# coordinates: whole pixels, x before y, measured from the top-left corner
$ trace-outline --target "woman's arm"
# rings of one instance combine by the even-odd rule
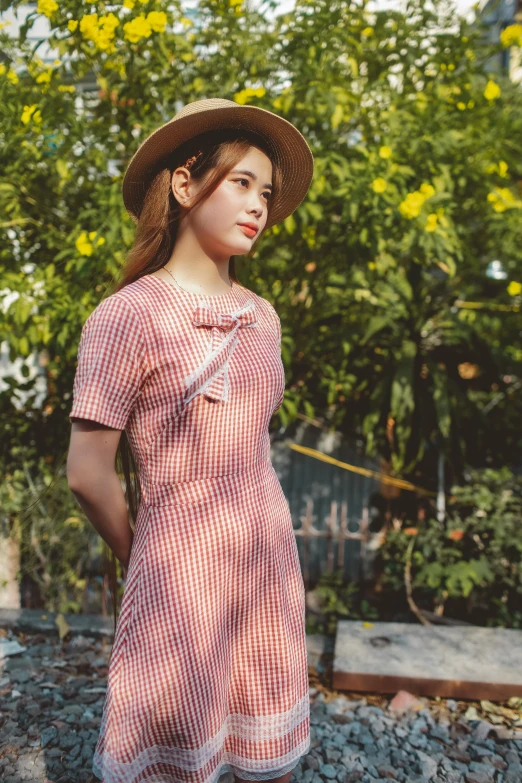
[[[68,485],[90,522],[112,550],[124,568],[128,568],[133,536],[128,517],[128,512],[123,491],[115,466],[116,452],[121,435],[121,431],[96,422],[77,418],[72,424],[71,436],[66,469]]]

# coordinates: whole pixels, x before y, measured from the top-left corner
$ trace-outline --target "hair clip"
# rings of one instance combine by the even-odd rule
[[[187,160],[184,165],[185,168],[190,169],[195,162],[203,153],[204,152],[200,150],[197,154],[194,155]]]

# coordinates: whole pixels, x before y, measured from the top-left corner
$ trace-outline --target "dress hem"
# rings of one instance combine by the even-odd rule
[[[307,754],[311,746],[311,738],[309,735],[298,747],[298,751],[291,760],[270,770],[248,770],[231,761],[233,754],[223,752],[223,760],[217,768],[203,783],[217,783],[220,777],[230,772],[244,780],[255,781],[264,781],[279,777],[294,769],[299,763],[300,759]],[[184,783],[181,778],[177,779],[174,775],[163,773],[154,773],[141,777],[141,772],[132,775],[132,781],[137,779],[139,783]],[[102,772],[103,762],[100,755],[95,754],[92,769],[93,774],[105,783],[120,783],[121,779],[116,776],[106,775]]]

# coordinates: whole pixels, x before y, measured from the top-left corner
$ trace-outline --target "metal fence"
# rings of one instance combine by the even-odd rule
[[[291,511],[306,590],[312,589],[322,574],[340,570],[345,581],[371,578],[374,555],[382,535],[382,531],[370,529],[377,511],[372,501],[379,491],[379,480],[347,471],[291,449],[290,444],[295,443],[312,448],[354,465],[379,471],[379,462],[364,457],[361,443],[344,441],[338,433],[325,432],[310,424],[299,422],[279,436],[275,435],[272,445],[272,460]]]

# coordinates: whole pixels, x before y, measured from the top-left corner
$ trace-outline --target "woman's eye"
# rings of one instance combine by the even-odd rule
[[[246,182],[247,184],[248,185],[250,181],[246,179],[243,178],[235,181],[241,183]],[[270,192],[266,192],[262,195],[264,195],[268,198],[266,199],[269,200],[271,196],[271,194]]]

